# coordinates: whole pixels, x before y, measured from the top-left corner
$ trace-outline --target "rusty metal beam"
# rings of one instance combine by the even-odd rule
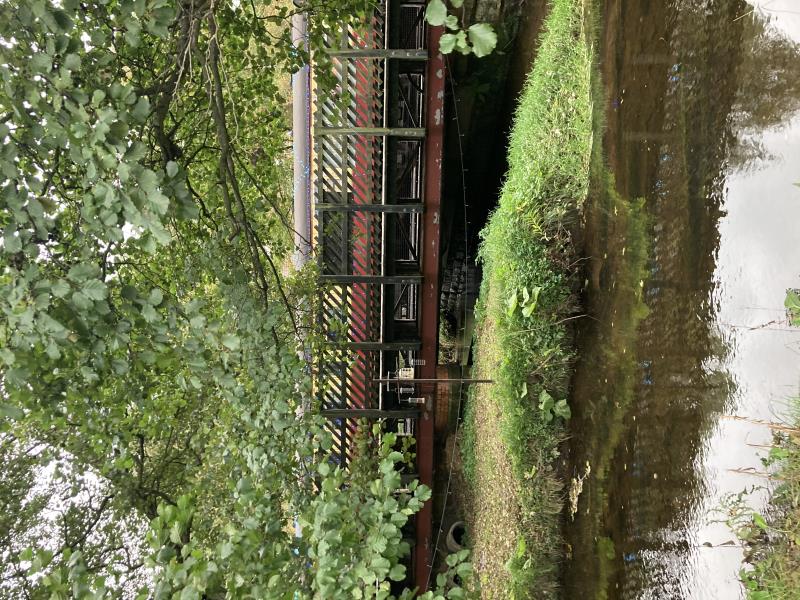
[[[431,378],[414,378],[410,379],[388,378],[374,378],[372,382],[389,383],[430,383],[453,384],[493,384],[495,380],[483,379],[453,379]]]
[[[347,341],[345,342],[329,342],[328,347],[335,348],[358,350],[381,351],[396,351],[411,350],[418,351],[422,345],[418,341],[398,342],[359,342]]]
[[[378,49],[370,48],[358,49],[348,48],[346,49],[334,49],[326,50],[326,54],[340,58],[367,59],[393,59],[423,61],[427,60],[428,56],[427,50],[421,49]]]
[[[421,345],[419,356],[424,362],[419,368],[419,377],[425,379],[435,379],[438,353],[440,212],[442,189],[442,169],[444,134],[445,61],[439,49],[443,27],[429,27],[427,45],[430,52],[425,78],[426,90],[426,133],[424,152],[424,194],[425,210],[423,223],[422,270],[424,279],[421,288],[421,317],[420,321]],[[432,500],[428,500],[415,518],[417,546],[414,551],[414,576],[415,584],[421,593],[427,590],[435,550],[432,546]],[[433,479],[434,413],[426,407],[417,422],[417,448],[418,470],[421,483],[432,487]]]
[[[424,138],[426,134],[426,128],[376,127],[326,127],[318,126],[314,128],[314,136],[336,135],[349,136],[385,136],[407,138]]]
[[[388,410],[372,409],[348,408],[346,409],[329,409],[321,411],[322,416],[329,418],[351,418],[355,419],[360,418],[373,419],[419,417],[420,409],[406,409]]]
[[[320,203],[315,205],[315,209],[319,211],[359,212],[384,213],[419,213],[423,211],[424,205],[421,203],[395,204],[347,204],[325,203]]]
[[[416,274],[404,275],[376,276],[368,275],[346,275],[328,274],[319,276],[320,281],[324,283],[353,284],[361,283],[366,284],[397,285],[410,284],[419,284],[423,279],[422,275],[414,275]]]

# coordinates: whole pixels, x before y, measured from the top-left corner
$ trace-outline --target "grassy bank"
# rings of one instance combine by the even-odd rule
[[[538,52],[518,107],[509,147],[509,170],[497,208],[482,234],[483,281],[479,301],[475,369],[479,376],[494,379],[494,385],[478,387],[468,403],[462,447],[465,474],[470,485],[470,535],[484,598],[538,598],[551,596],[556,586],[556,567],[561,551],[558,517],[562,504],[562,490],[552,468],[567,409],[564,403],[572,354],[566,320],[574,311],[569,272],[573,254],[569,232],[588,187],[592,132],[592,117],[590,88],[591,58],[584,34],[582,0],[553,0]]]
[[[753,548],[751,560],[754,569],[742,573],[750,600],[797,600],[800,596],[800,399],[794,399],[795,427],[778,432],[777,445],[772,449],[768,460],[776,470],[775,477],[779,483],[773,494],[771,515],[765,519],[758,515],[747,515],[747,522],[739,531],[740,537]]]

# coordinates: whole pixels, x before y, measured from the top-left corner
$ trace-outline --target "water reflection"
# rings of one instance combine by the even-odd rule
[[[742,554],[733,546],[712,547],[731,535],[723,525],[713,523],[712,513],[722,491],[739,489],[749,482],[730,476],[722,450],[738,460],[758,461],[755,453],[739,450],[754,432],[722,422],[721,415],[750,410],[745,397],[764,374],[740,360],[749,339],[730,324],[744,317],[730,306],[759,281],[741,277],[749,257],[737,252],[737,238],[729,233],[755,217],[731,198],[731,185],[772,176],[777,146],[762,132],[786,121],[800,108],[800,58],[797,45],[779,34],[768,23],[769,16],[737,0],[608,0],[602,10],[605,20],[600,46],[603,91],[608,101],[602,147],[611,178],[600,160],[595,163],[593,193],[586,210],[586,255],[590,257],[585,298],[590,316],[580,335],[581,357],[573,382],[573,492],[582,491],[574,520],[565,526],[569,552],[564,581],[567,598],[735,598],[741,593],[736,575]],[[791,208],[789,215],[762,223],[792,236]],[[774,285],[766,306],[781,307]],[[783,273],[794,273],[793,265],[783,265]],[[800,218],[800,202],[793,212]],[[775,347],[767,350],[777,360]]]

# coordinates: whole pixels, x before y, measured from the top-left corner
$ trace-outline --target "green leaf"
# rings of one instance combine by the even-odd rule
[[[455,15],[448,15],[445,20],[445,26],[449,29],[453,31],[457,31],[460,27],[458,19]],[[442,36],[447,35],[446,33]],[[455,39],[453,43],[455,44]],[[441,47],[441,41],[440,44]]]
[[[6,366],[11,366],[15,363],[16,359],[15,355],[10,349],[6,348],[0,348],[0,361],[1,359]]]
[[[800,310],[800,294],[795,290],[787,290],[785,301],[784,303],[785,307],[791,310]]]
[[[81,68],[81,59],[79,55],[73,53],[67,55],[64,59],[63,64],[65,68],[71,71],[75,71]]]
[[[784,304],[789,314],[790,323],[795,326],[800,326],[800,293],[796,290],[791,290],[787,290],[786,298]]]
[[[518,303],[518,295],[517,290],[513,290],[509,296],[507,300],[507,315],[512,316],[516,310]]]
[[[61,31],[66,32],[70,31],[73,26],[73,22],[66,12],[60,9],[52,9],[51,13],[55,22]]]
[[[177,163],[173,161],[168,161],[166,167],[167,175],[171,178],[175,177],[179,171],[179,167]]]
[[[225,541],[221,546],[220,553],[220,557],[224,560],[231,556],[234,551],[234,545],[229,541]]]
[[[484,23],[478,23],[471,26],[467,30],[470,42],[472,43],[474,54],[479,58],[490,54],[494,49],[497,43],[497,36],[491,25]]]
[[[81,291],[84,295],[92,300],[99,301],[105,299],[107,295],[107,290],[106,285],[101,281],[96,279],[92,279],[85,282],[81,287]]]
[[[9,404],[0,403],[0,414],[3,418],[7,418],[12,420],[21,421],[24,417],[24,411],[17,407]]]
[[[62,279],[58,279],[51,287],[51,292],[55,297],[62,298],[68,294],[71,289],[70,285],[66,281]]]
[[[567,420],[571,418],[571,410],[565,398],[555,403],[553,410],[554,414],[562,419]]]
[[[128,300],[135,301],[138,297],[138,293],[135,287],[127,284],[122,286],[120,293],[122,297]]]
[[[425,11],[425,19],[431,26],[440,26],[444,24],[447,16],[447,10],[446,6],[442,0],[430,0]]]
[[[152,288],[150,294],[148,298],[148,303],[155,307],[161,304],[163,300],[163,292],[158,288]]]
[[[236,335],[230,334],[223,335],[221,340],[223,345],[227,348],[232,351],[237,351],[240,347],[240,339]]]
[[[522,312],[523,317],[528,318],[532,315],[536,308],[536,303],[529,303],[523,307]]]
[[[401,564],[396,564],[389,570],[388,578],[393,581],[401,581],[405,578],[406,570],[405,566]]]
[[[139,122],[144,122],[148,116],[150,112],[150,104],[148,98],[145,96],[140,96],[137,101],[134,107],[131,111],[131,115]]]
[[[148,198],[156,213],[160,215],[165,215],[169,208],[169,198],[163,194],[160,190],[155,190],[148,194]]]
[[[78,263],[70,268],[67,277],[74,282],[81,282],[94,277],[99,273],[99,269],[94,264],[86,263]]]
[[[444,54],[450,54],[455,49],[456,41],[456,37],[454,34],[446,33],[441,36],[440,41],[440,52]]]
[[[763,516],[758,513],[753,513],[752,518],[754,523],[757,527],[763,531],[765,531],[768,529],[768,525],[766,521]]]
[[[462,55],[466,55],[470,54],[472,50],[469,45],[467,41],[467,36],[465,30],[459,30],[456,35],[456,48]]]
[[[5,252],[10,254],[14,254],[21,251],[22,247],[20,237],[13,232],[7,232],[3,239],[4,248]]]
[[[71,298],[73,303],[78,309],[82,310],[86,310],[92,307],[92,302],[85,294],[80,291],[77,291],[72,294]]]
[[[155,323],[158,319],[158,314],[151,304],[144,304],[141,309],[142,316],[147,322],[151,323]]]
[[[546,390],[542,390],[539,396],[539,407],[542,411],[549,412],[553,408],[554,404],[554,399]]]

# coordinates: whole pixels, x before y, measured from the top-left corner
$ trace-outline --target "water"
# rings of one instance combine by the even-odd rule
[[[763,2],[759,8],[736,0],[607,0],[598,12],[604,20],[597,41],[603,95],[607,101],[585,224],[586,281],[584,299],[588,313],[579,332],[580,358],[573,381],[570,455],[576,513],[566,526],[567,553],[563,587],[567,598],[689,598],[726,600],[744,597],[738,575],[744,556],[721,511],[726,496],[759,487],[745,497],[758,509],[765,509],[769,479],[742,470],[764,471],[761,461],[772,432],[754,419],[776,421],[787,416],[787,398],[800,393],[800,330],[788,327],[783,304],[786,288],[800,287],[800,189],[793,184],[800,180],[800,6],[789,0]]]

